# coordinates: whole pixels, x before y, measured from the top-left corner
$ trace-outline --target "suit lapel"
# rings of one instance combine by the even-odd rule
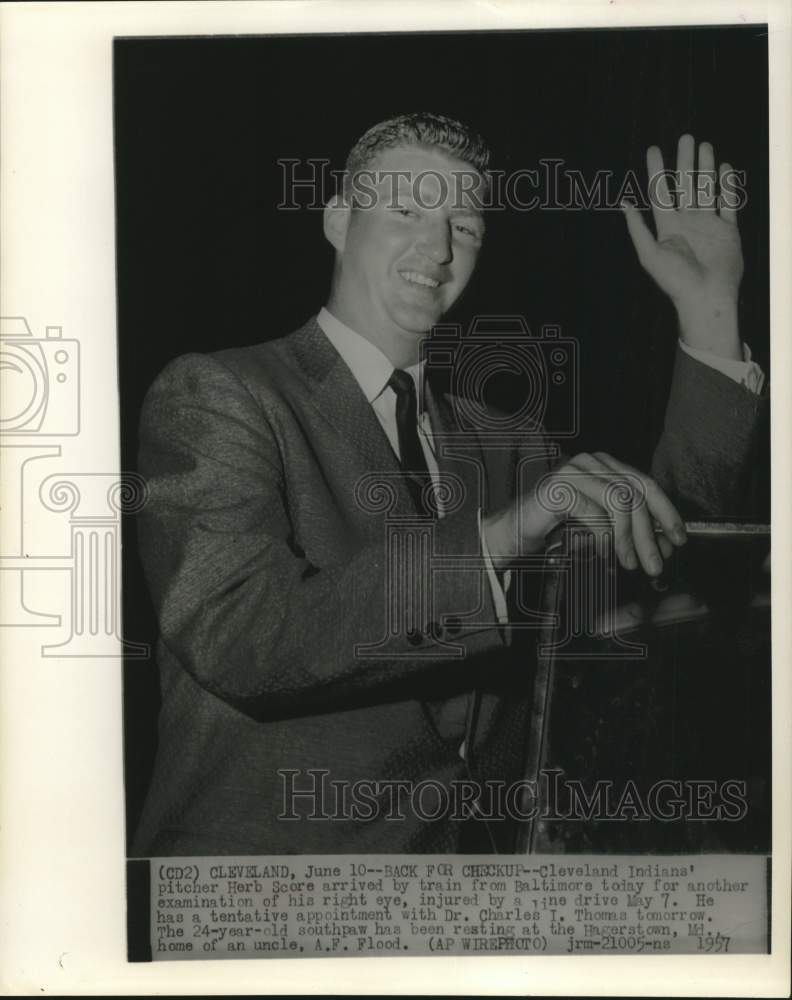
[[[339,460],[351,452],[360,475],[381,474],[394,486],[396,493],[396,505],[392,513],[409,513],[414,511],[414,505],[395,454],[375,413],[349,368],[325,335],[314,318],[290,337],[295,360],[310,385],[310,402],[333,427],[343,442],[343,450],[339,454]]]
[[[289,338],[295,362],[309,388],[309,401],[333,427],[344,444],[338,458],[352,451],[360,475],[379,473],[385,475],[394,484],[397,496],[394,514],[413,514],[415,506],[390,443],[374,411],[348,367],[318,325],[313,317]],[[464,504],[477,508],[484,505],[485,468],[481,447],[475,433],[461,434],[450,394],[432,386],[432,378],[427,378],[422,399],[432,425],[438,470],[456,476],[462,485]]]

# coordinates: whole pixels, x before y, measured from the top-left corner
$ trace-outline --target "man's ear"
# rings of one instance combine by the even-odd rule
[[[337,252],[343,252],[351,214],[351,208],[341,195],[337,194],[327,203],[324,209],[323,222],[325,236]]]

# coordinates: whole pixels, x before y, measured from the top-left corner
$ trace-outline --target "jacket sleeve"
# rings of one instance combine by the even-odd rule
[[[757,395],[726,375],[699,361],[677,348],[674,372],[662,433],[654,454],[651,473],[675,503],[683,517],[744,517],[750,480],[756,455],[756,445],[766,414],[768,400],[766,395]]]
[[[246,713],[261,719],[346,709],[375,699],[416,696],[417,682],[430,671],[459,671],[461,659],[434,654],[429,622],[421,621],[409,635],[394,636],[386,659],[355,655],[357,645],[378,643],[387,633],[388,586],[385,543],[359,546],[345,563],[316,568],[303,554],[292,534],[284,462],[272,424],[263,406],[222,362],[209,355],[187,355],[170,364],[155,381],[145,400],[141,418],[139,467],[148,484],[149,498],[139,517],[140,551],[159,622],[161,641],[201,686]],[[430,623],[492,601],[476,572],[441,572]],[[442,555],[478,553],[480,545],[475,512],[463,509],[435,523],[435,553]],[[498,629],[492,628],[452,639],[463,644],[466,657],[504,644]]]

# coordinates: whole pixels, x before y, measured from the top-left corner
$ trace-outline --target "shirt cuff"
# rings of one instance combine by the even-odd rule
[[[497,618],[499,624],[508,624],[508,613],[506,597],[511,581],[511,570],[506,570],[503,574],[503,583],[500,579],[491,558],[482,527],[481,518],[482,512],[480,507],[477,514],[478,522],[478,529],[481,545],[481,550],[490,587]]]
[[[742,385],[749,391],[756,394],[761,394],[765,380],[765,375],[757,363],[752,360],[751,349],[744,342],[742,346],[744,361],[738,361],[721,357],[710,352],[694,348],[685,344],[680,340],[680,348],[696,360],[711,367]]]

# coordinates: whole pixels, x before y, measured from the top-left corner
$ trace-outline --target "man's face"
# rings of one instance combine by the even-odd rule
[[[358,179],[357,207],[349,211],[333,296],[344,314],[341,318],[363,335],[377,341],[404,345],[406,339],[415,342],[435,324],[460,296],[474,269],[484,234],[483,216],[476,208],[476,196],[482,198],[480,180],[472,167],[437,150],[407,145],[383,152]]]

